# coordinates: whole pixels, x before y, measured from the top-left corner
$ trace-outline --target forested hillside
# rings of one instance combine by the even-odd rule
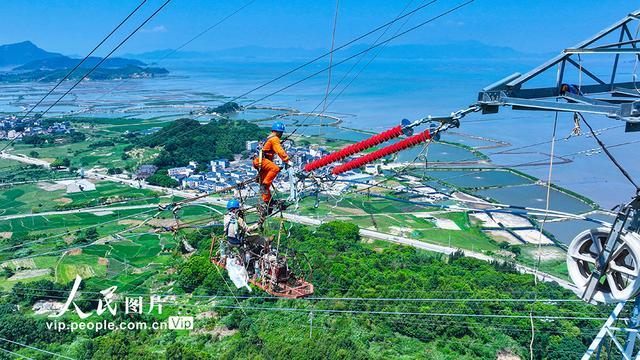
[[[243,120],[239,121],[222,119],[203,124],[195,120],[189,119],[179,119],[154,134],[142,138],[139,142],[139,146],[153,147],[162,145],[163,149],[154,162],[159,168],[174,166],[184,166],[190,161],[194,160],[200,163],[204,163],[217,158],[233,159],[234,154],[239,154],[245,150],[245,141],[250,140],[257,140],[266,136],[266,132],[255,124]]]
[[[44,323],[23,314],[36,299],[66,291],[55,285],[38,284],[50,290],[32,293],[29,284],[15,288],[0,309],[0,337],[48,349],[75,358],[114,359],[205,359],[214,358],[237,359],[314,359],[337,358],[362,359],[418,358],[437,359],[495,359],[499,353],[528,358],[531,335],[529,313],[533,309],[535,328],[534,353],[537,359],[574,359],[580,356],[601,321],[581,318],[602,316],[605,311],[576,300],[574,295],[552,284],[542,283],[534,285],[532,276],[518,274],[507,264],[491,264],[456,254],[448,258],[406,247],[362,241],[354,224],[333,221],[316,229],[299,226],[291,228],[285,246],[307,256],[314,271],[312,280],[317,290],[312,299],[299,300],[274,298],[256,289],[252,292],[230,288],[227,276],[208,261],[210,238],[204,231],[185,234],[191,243],[198,244],[199,251],[187,259],[175,254],[175,271],[160,272],[155,279],[143,278],[137,286],[163,281],[174,285],[172,291],[178,295],[173,305],[167,304],[167,312],[193,315],[197,319],[194,331],[77,332],[72,336],[41,331]],[[83,290],[86,295],[102,290],[102,283],[89,281]],[[16,346],[7,348],[32,356],[38,354]],[[22,305],[19,312],[13,305]],[[541,301],[530,302],[535,297]]]

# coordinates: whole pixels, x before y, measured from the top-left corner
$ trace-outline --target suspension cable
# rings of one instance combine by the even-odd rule
[[[333,22],[333,28],[331,38],[331,44],[329,54],[329,66],[327,84],[324,97],[322,113],[326,112],[327,104],[327,100],[329,93],[331,85],[332,75],[332,69],[333,59],[334,53],[335,39],[337,24],[339,9],[339,0],[336,0],[335,11]]]
[[[121,26],[145,4],[147,0],[144,0],[132,11],[106,36],[78,63],[52,88],[32,107],[22,116],[23,120],[25,118],[35,109],[50,95],[86,61],[90,56],[112,36]]]
[[[307,112],[305,118],[301,121],[296,123],[292,132],[287,135],[288,139],[297,133],[297,132],[316,111],[324,103],[321,101],[309,112]],[[329,95],[333,94],[339,86],[351,73],[360,63],[365,57],[368,54],[366,53],[359,58],[334,86],[329,92]],[[356,75],[349,83],[345,85],[341,91],[330,101],[327,107],[331,105],[345,91],[364,69],[364,68],[374,60],[376,56],[374,56]],[[392,26],[394,24],[389,24],[373,42],[375,45],[383,37]],[[397,18],[403,14],[415,0],[410,0],[396,17]],[[410,16],[401,26],[398,31],[410,20]]]
[[[538,274],[542,256],[541,251],[543,232],[544,226],[549,216],[551,189],[551,185],[553,165],[558,116],[558,112],[556,110],[553,126],[550,149],[550,155],[548,172],[545,207],[545,214],[543,220],[540,224],[537,251],[537,257],[534,268],[534,290],[537,289],[538,281]],[[534,308],[532,305],[530,312],[531,337],[529,345],[530,359],[534,360],[533,350],[533,346],[535,338],[535,325],[533,319]],[[537,292],[534,291],[534,298],[537,298]]]
[[[581,119],[589,129],[590,133],[607,156],[611,161],[618,169],[622,174],[635,188],[636,192],[640,192],[640,188],[627,171],[616,159],[611,153],[605,144],[601,140],[590,125],[582,114],[578,112],[577,114],[579,115]]]
[[[4,341],[9,343],[33,350],[57,357],[71,360],[75,360],[74,359],[60,354],[55,353],[42,349],[24,344],[18,342],[3,338],[0,337],[0,341]]]
[[[430,2],[420,6],[404,15],[396,18],[369,31],[333,49],[333,51],[322,54],[313,59],[308,61],[303,64],[284,73],[252,89],[235,97],[231,101],[235,101],[271,84],[307,66],[312,64],[334,52],[338,51],[392,24],[405,17],[417,12],[430,5],[436,2],[438,0],[432,0]]]
[[[194,36],[174,49],[173,49],[158,59],[153,61],[150,65],[158,65],[164,60],[170,57],[210,31],[223,23],[243,10],[256,1],[257,0],[250,0],[232,12],[220,19],[215,23],[211,25]],[[131,80],[130,78],[119,83],[108,91],[104,93],[97,99],[98,101],[102,99],[106,96],[112,93],[127,83],[127,82]]]
[[[89,75],[94,71],[101,65],[116,51],[145,25],[157,14],[167,5],[173,0],[167,0],[148,17],[126,37],[94,66],[87,72],[78,80],[64,93],[43,112],[39,115],[42,117],[48,112],[55,106],[67,95],[85,79]],[[0,153],[4,151],[16,141],[17,137],[15,137],[1,149],[0,148]]]
[[[424,21],[377,44],[369,46],[365,49],[354,54],[330,66],[334,67],[344,63],[373,49],[377,48],[397,38],[422,27],[461,8],[474,2],[476,0],[469,0],[463,3]],[[294,86],[300,83],[316,76],[330,69],[326,67],[290,84],[285,86],[249,103],[245,106],[250,106],[255,104]],[[403,15],[403,17],[408,15],[410,13]]]

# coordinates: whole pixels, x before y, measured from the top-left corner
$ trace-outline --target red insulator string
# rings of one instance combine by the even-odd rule
[[[430,139],[431,135],[429,130],[425,130],[425,131],[416,135],[407,138],[396,143],[375,151],[336,167],[331,171],[335,176],[345,172],[359,167],[400,151],[417,145]]]
[[[304,170],[309,172],[328,165],[334,162],[339,161],[360,152],[400,136],[403,134],[401,126],[397,126],[391,129],[349,146],[320,158],[305,165]]]

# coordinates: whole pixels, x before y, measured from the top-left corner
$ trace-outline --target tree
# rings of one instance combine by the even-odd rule
[[[98,337],[93,343],[95,351],[93,357],[99,359],[124,359],[129,357],[131,350],[131,343],[128,334],[121,331],[112,332],[105,336]]]
[[[170,360],[194,360],[203,359],[206,358],[202,356],[193,351],[190,347],[184,345],[184,344],[176,342],[168,346],[165,355],[165,359]]]
[[[208,163],[211,159],[222,158],[232,159],[235,154],[239,154],[246,150],[245,143],[249,140],[257,140],[265,136],[265,131],[254,124],[246,121],[226,120],[214,120],[204,125],[195,120],[189,119],[179,119],[166,126],[159,131],[140,139],[138,145],[153,147],[164,145],[153,164],[161,168],[183,166],[190,161],[195,161],[199,163]]]
[[[213,112],[217,113],[221,115],[225,115],[236,112],[240,110],[241,110],[241,106],[235,102],[228,102],[223,104],[212,109],[210,110]]]
[[[99,235],[96,228],[94,227],[90,227],[92,228],[88,228],[85,232],[85,237],[89,242],[93,242],[97,240],[99,237]]]
[[[3,268],[3,275],[7,278],[9,278],[15,274],[14,270],[7,266]]]
[[[120,168],[116,167],[117,168],[109,168],[107,171],[108,174],[111,175],[122,174],[123,172],[124,171]]]
[[[34,158],[38,158],[40,155],[37,151],[33,150],[29,152],[29,156]]]
[[[9,299],[12,303],[16,304],[22,302],[32,305],[38,300],[52,298],[57,298],[61,296],[65,297],[64,290],[64,286],[53,282],[49,280],[44,279],[24,284],[21,282],[16,283],[13,287],[10,294]]]
[[[27,136],[22,137],[22,141],[23,143],[32,145],[39,146],[47,142],[47,138],[36,134],[37,135],[33,135]]]
[[[191,256],[187,262],[180,266],[178,274],[178,282],[180,286],[184,291],[191,292],[201,285],[209,273],[214,270],[212,264],[206,256]]]
[[[585,352],[585,347],[579,340],[574,337],[562,337],[558,342],[551,345],[548,353],[546,354],[545,359],[549,359],[566,360],[579,358]]]
[[[72,358],[79,359],[90,359],[93,354],[93,342],[89,339],[84,338],[76,340],[70,347],[69,350],[69,354]]]
[[[179,186],[179,182],[168,176],[168,175],[156,173],[156,174],[149,176],[146,180],[147,183],[153,185],[172,188]]]
[[[68,167],[70,166],[70,160],[67,158],[61,158],[63,159],[58,158],[52,162],[50,166],[53,168],[57,168]]]

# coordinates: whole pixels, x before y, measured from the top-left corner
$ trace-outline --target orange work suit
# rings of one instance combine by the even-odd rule
[[[262,198],[265,203],[269,203],[272,197],[270,188],[273,181],[277,176],[281,169],[273,161],[276,153],[284,163],[289,162],[289,157],[281,144],[280,138],[274,134],[270,134],[266,141],[262,147],[262,160],[260,164],[260,157],[256,157],[253,161],[253,167],[258,170],[259,174],[260,183],[263,191]]]

